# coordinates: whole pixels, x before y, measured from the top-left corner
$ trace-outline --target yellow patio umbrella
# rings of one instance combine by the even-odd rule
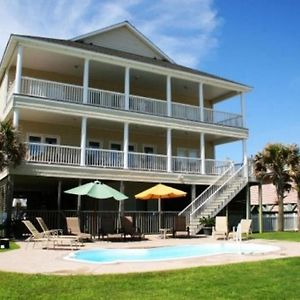
[[[158,199],[158,203],[159,221],[159,227],[160,229],[161,221],[161,217],[160,219],[161,211],[161,199],[165,199],[176,198],[185,197],[187,193],[183,191],[179,190],[163,184],[158,184],[140,193],[135,195],[136,200],[137,199],[144,200]]]

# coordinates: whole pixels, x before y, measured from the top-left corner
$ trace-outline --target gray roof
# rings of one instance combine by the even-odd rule
[[[87,44],[79,41],[74,41],[61,39],[57,39],[44,37],[21,35],[12,34],[11,36],[34,39],[34,40],[46,42],[79,49],[90,51],[96,53],[100,53],[108,55],[115,56],[126,59],[140,62],[154,65],[166,68],[185,72],[210,78],[220,80],[227,82],[237,84],[248,88],[252,88],[246,85],[211,74],[194,69],[190,68],[177,64],[172,63],[166,60],[162,60],[154,58],[151,58],[127,52],[95,45],[91,44]]]

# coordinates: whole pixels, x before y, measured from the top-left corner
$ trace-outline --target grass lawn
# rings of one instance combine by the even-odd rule
[[[252,234],[250,238],[259,239],[279,240],[289,241],[300,242],[300,232],[296,232],[288,231],[286,232],[273,232],[257,233]],[[300,299],[300,296],[299,297]]]
[[[0,253],[12,250],[18,249],[21,247],[19,246],[14,242],[10,241],[10,248],[8,249],[0,249]]]
[[[217,266],[192,268],[184,270],[120,275],[80,275],[66,276],[44,275],[34,275],[0,272],[0,299],[113,299],[201,299],[300,299],[299,293],[300,287],[300,257],[273,260]],[[284,240],[300,242],[300,232],[271,232],[260,234],[253,234],[251,238]],[[11,249],[19,248],[16,244],[11,242]]]
[[[299,299],[300,281],[300,257],[274,260],[218,266],[194,268],[176,271],[120,275],[88,276],[64,276],[30,275],[0,272],[0,299],[7,299],[124,299],[241,299]]]

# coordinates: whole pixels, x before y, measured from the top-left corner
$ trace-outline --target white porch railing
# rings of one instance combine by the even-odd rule
[[[207,174],[214,175],[221,175],[229,168],[233,165],[233,162],[228,160],[229,161],[219,161],[211,159],[206,159],[205,162],[205,171]]]
[[[229,126],[236,127],[243,127],[243,124],[242,115],[218,111],[212,109],[204,108],[204,122],[214,124]]]
[[[76,165],[80,165],[80,147],[68,146],[56,145],[36,143],[25,143],[28,149],[27,154],[26,160],[30,162],[35,162],[51,164]]]
[[[83,98],[83,88],[80,86],[69,84],[59,83],[52,81],[22,77],[21,93],[24,94],[36,96],[44,98],[48,98],[57,100],[70,102],[81,103]]]
[[[125,98],[124,94],[115,92],[93,89],[90,88],[88,91],[88,103],[93,105],[110,108],[124,109],[125,105]]]
[[[172,115],[174,118],[185,119],[195,121],[201,121],[200,110],[200,108],[196,106],[189,105],[178,103],[172,103]]]
[[[129,152],[128,159],[128,168],[131,169],[141,170],[158,171],[166,171],[167,169],[167,155],[151,154],[141,153]]]
[[[81,147],[61,145],[55,145],[40,143],[25,143],[27,147],[27,153],[26,160],[30,162],[51,164],[74,165],[80,165]],[[109,168],[116,168],[120,169],[124,168],[124,152],[115,150],[86,148],[86,166]],[[167,172],[167,155],[130,152],[128,154],[128,169],[137,170]],[[201,158],[196,158],[182,157],[172,156],[172,172],[192,174],[201,174]],[[214,165],[214,168],[207,169],[206,175],[220,175],[222,170],[227,169],[231,162],[223,161],[206,160],[206,164]]]
[[[166,101],[150,98],[148,98],[140,96],[131,95],[129,99],[129,110],[132,111],[144,113],[161,116],[166,116],[167,114],[167,110]]]
[[[90,166],[104,167],[117,168],[123,168],[124,164],[124,160],[123,151],[99,149],[94,149],[88,148],[90,149],[86,149],[86,164]]]
[[[83,103],[83,87],[77,85],[61,83],[47,80],[36,79],[27,77],[22,77],[21,93],[23,94],[62,101],[78,103]],[[103,107],[119,109],[125,110],[125,95],[122,93],[90,88],[88,90],[88,104]],[[129,110],[136,112],[160,116],[167,116],[167,101],[155,99],[134,95],[130,95],[129,100]],[[204,108],[204,122],[221,125],[237,127],[242,127],[242,116],[238,114],[229,113],[212,110],[213,109]],[[172,102],[172,108],[171,117],[176,118],[200,122],[200,108],[196,106]]]
[[[172,168],[174,172],[185,173],[194,173],[201,174],[201,159],[199,158],[179,157],[172,157]]]

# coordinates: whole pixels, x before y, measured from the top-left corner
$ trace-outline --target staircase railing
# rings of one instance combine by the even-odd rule
[[[195,209],[201,205],[217,191],[230,176],[234,173],[234,168],[235,170],[234,164],[231,164],[229,168],[211,185],[206,189],[197,197],[184,209],[178,214],[181,215],[190,216]]]
[[[204,201],[193,210],[190,215],[192,218],[196,218],[201,215],[201,212],[219,197],[227,190],[231,187],[234,187],[234,185],[238,184],[238,186],[235,186],[235,189],[233,189],[231,194],[229,194],[227,199],[217,208],[215,210],[210,216],[211,217],[217,214],[222,208],[226,206],[231,199],[237,194],[247,181],[247,179],[245,176],[245,166],[243,165],[231,176],[209,196],[207,197],[205,201]]]

